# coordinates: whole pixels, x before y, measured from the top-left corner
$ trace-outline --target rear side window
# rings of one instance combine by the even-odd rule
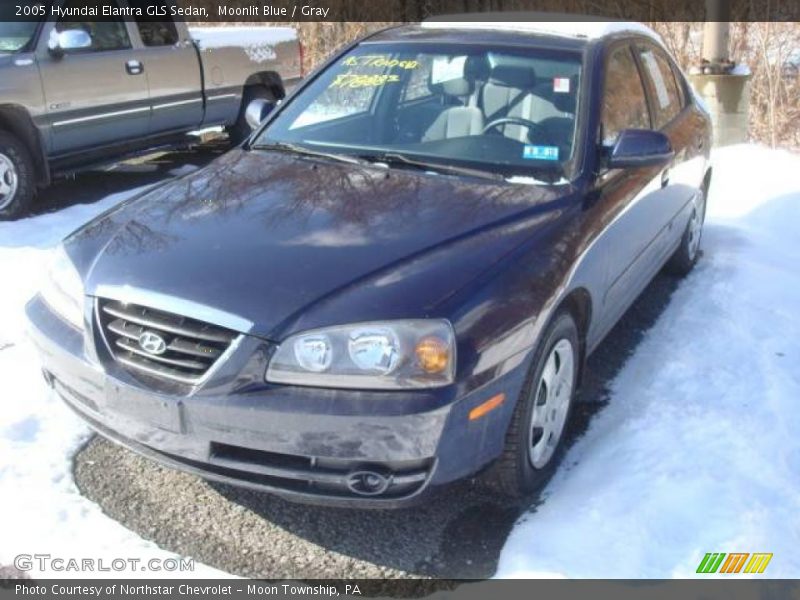
[[[141,39],[144,45],[148,47],[173,46],[179,42],[179,36],[177,30],[173,22],[159,22],[139,21],[137,18],[137,25]]]
[[[650,120],[643,85],[633,55],[629,46],[625,45],[617,48],[612,51],[607,61],[606,70],[602,111],[602,141],[604,145],[613,145],[621,131],[632,128],[643,129],[650,129]]]
[[[672,120],[681,111],[681,100],[672,69],[668,59],[660,50],[647,46],[639,46],[638,50],[644,68],[646,84],[655,103],[655,128],[660,129]]]
[[[179,35],[174,22],[165,16],[163,21],[155,21],[145,16],[137,16],[136,21],[137,27],[143,44],[148,47],[173,46],[179,42]],[[150,4],[161,9],[159,12],[165,14],[170,14],[166,9],[168,6],[164,0],[155,0]]]
[[[673,62],[672,66],[672,70],[675,80],[678,92],[679,100],[681,108],[685,107],[687,103],[686,101],[684,84],[683,76],[677,66]]]
[[[420,63],[419,67],[410,71],[408,82],[403,91],[403,101],[409,101],[434,96],[429,85],[431,75],[432,63],[432,59],[430,56],[420,57]]]

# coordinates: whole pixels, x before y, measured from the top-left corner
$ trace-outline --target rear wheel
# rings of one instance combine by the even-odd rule
[[[568,312],[558,314],[544,334],[542,342],[537,350],[528,380],[518,400],[507,435],[504,452],[487,474],[489,482],[495,489],[511,497],[521,498],[539,490],[546,484],[560,461],[564,449],[563,438],[568,425],[576,390],[579,361],[579,347],[578,330],[574,320]]]
[[[277,103],[277,99],[272,91],[265,87],[260,86],[247,87],[244,93],[239,115],[235,124],[228,129],[228,131],[231,141],[234,145],[238,145],[247,139],[251,135],[252,130],[246,119],[246,115],[247,107],[255,100],[261,99],[273,104]]]
[[[706,197],[706,192],[703,188],[700,198],[693,208],[691,216],[682,237],[680,245],[667,263],[666,268],[668,272],[681,277],[686,275],[692,270],[700,255],[699,249],[702,236],[702,230],[704,221]]]
[[[8,133],[0,131],[0,219],[12,219],[20,217],[29,211],[35,194],[35,177],[33,163],[26,147],[15,137]]]

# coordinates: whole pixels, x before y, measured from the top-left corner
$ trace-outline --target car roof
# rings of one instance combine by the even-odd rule
[[[484,43],[490,44],[531,45],[581,51],[588,45],[628,34],[648,37],[663,46],[661,39],[652,29],[640,23],[630,22],[591,20],[581,21],[554,21],[552,13],[547,13],[548,20],[534,20],[534,16],[540,16],[544,13],[519,12],[503,13],[483,13],[436,17],[417,24],[393,27],[369,36],[363,43],[384,42]],[[477,18],[485,19],[478,22]],[[487,20],[493,17],[497,20]]]
[[[629,33],[647,36],[659,42],[662,41],[659,35],[649,27],[639,22],[625,21],[617,21],[563,14],[534,12],[496,12],[494,13],[476,13],[457,15],[445,15],[431,18],[421,23],[422,29],[447,29],[503,31],[589,40],[595,40],[623,33]]]

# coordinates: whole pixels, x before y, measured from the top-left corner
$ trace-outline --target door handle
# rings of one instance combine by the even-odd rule
[[[143,64],[137,60],[131,60],[126,62],[126,69],[129,75],[140,75],[144,70]]]
[[[661,187],[664,188],[668,186],[669,184],[670,175],[669,173],[669,169],[666,169],[662,172],[661,177]]]

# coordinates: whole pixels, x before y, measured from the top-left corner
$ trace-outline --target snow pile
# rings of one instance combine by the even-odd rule
[[[282,43],[296,41],[297,37],[296,31],[290,27],[248,26],[237,26],[235,27],[196,27],[190,28],[190,34],[198,43],[202,50],[208,50],[233,47],[243,49],[250,60],[258,63],[277,59],[275,46]]]
[[[717,151],[700,264],[673,295],[669,305],[611,385],[611,402],[592,422],[586,435],[573,446],[545,493],[545,502],[516,525],[501,555],[498,577],[560,576],[594,578],[691,577],[706,552],[770,552],[775,554],[763,576],[793,578],[800,576],[800,395],[800,208],[800,156],[751,146],[738,146]]]
[[[93,205],[76,205],[57,212],[15,222],[0,222],[0,280],[6,282],[0,295],[0,375],[3,405],[0,415],[0,513],[3,523],[0,538],[0,566],[10,566],[18,554],[49,554],[53,557],[103,559],[107,568],[114,558],[166,559],[175,556],[140,538],[103,514],[100,508],[80,495],[71,477],[71,456],[89,436],[89,429],[45,386],[35,351],[24,335],[24,305],[37,289],[51,248],[82,223],[140,190],[132,190],[111,196]],[[146,572],[147,577],[180,576],[214,577],[224,575],[197,563],[195,572]],[[30,575],[81,577],[81,572],[36,571]],[[89,576],[117,576],[137,574],[128,570],[123,572],[93,573]]]

